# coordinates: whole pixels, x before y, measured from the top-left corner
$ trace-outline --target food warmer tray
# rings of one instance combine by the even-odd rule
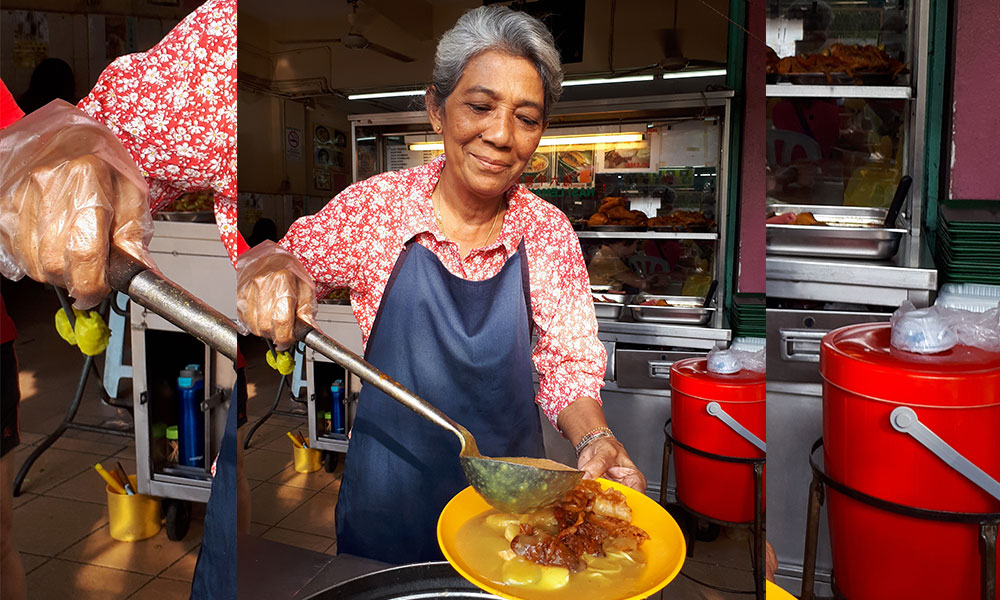
[[[625,292],[606,289],[599,289],[600,286],[592,288],[592,295],[596,317],[598,318],[616,320],[620,317],[621,313],[630,300],[629,296]]]
[[[633,303],[628,305],[631,311],[633,320],[640,322],[665,323],[696,325],[706,325],[716,308],[703,306],[704,298],[696,296],[666,296],[641,293],[633,298]],[[644,305],[643,302],[661,300],[666,302],[668,306]]]
[[[905,229],[887,228],[883,225],[888,209],[867,207],[800,205],[783,204],[769,206],[768,216],[789,212],[799,213],[810,212],[819,221],[829,225],[810,225],[766,224],[766,253],[773,254],[837,258],[855,258],[879,260],[889,259],[897,253]]]

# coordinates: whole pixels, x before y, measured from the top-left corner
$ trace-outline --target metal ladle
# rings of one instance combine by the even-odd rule
[[[132,301],[153,312],[232,360],[237,359],[237,326],[233,321],[160,274],[140,263],[124,252],[113,246],[110,252],[107,276],[109,286],[114,290],[128,295]]]
[[[297,321],[293,331],[294,337],[309,347],[345,368],[424,418],[456,435],[461,443],[460,463],[471,486],[493,507],[505,512],[522,513],[531,511],[553,503],[575,487],[582,480],[583,472],[547,459],[516,457],[491,458],[481,455],[473,435],[465,428],[408,389],[332,339],[302,321]]]

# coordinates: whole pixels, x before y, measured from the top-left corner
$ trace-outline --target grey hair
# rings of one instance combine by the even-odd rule
[[[563,76],[560,57],[550,30],[537,18],[501,5],[479,7],[467,12],[442,37],[437,46],[431,84],[428,89],[428,98],[435,107],[443,107],[446,100],[454,90],[468,62],[477,55],[490,50],[496,50],[526,59],[534,64],[541,78],[544,89],[544,118],[547,119],[552,108],[561,94]]]

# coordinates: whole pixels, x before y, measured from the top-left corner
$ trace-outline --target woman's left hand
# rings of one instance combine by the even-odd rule
[[[578,458],[578,469],[585,471],[585,478],[590,479],[601,477],[623,484],[640,492],[645,492],[647,485],[646,479],[633,462],[622,444],[615,438],[608,437],[598,439],[584,447]]]

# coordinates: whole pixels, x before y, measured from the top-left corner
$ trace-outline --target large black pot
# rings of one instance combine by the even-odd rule
[[[400,566],[371,573],[343,582],[311,596],[306,600],[428,600],[445,596],[450,599],[490,600],[498,598],[478,588],[463,578],[446,562],[432,562]]]

